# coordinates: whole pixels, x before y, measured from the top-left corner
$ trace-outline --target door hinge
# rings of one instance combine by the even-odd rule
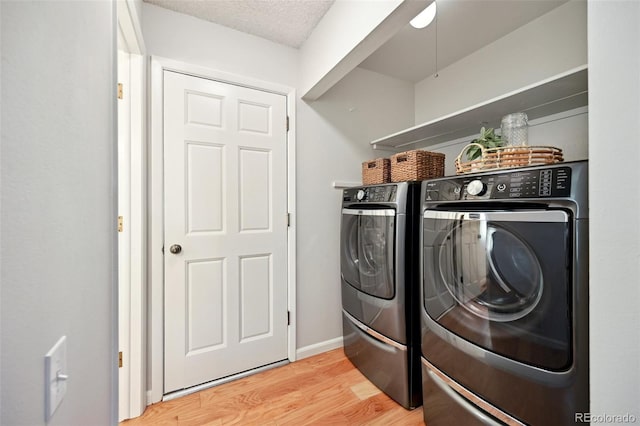
[[[289,213],[287,213],[287,227],[290,227],[291,225],[291,214]]]
[[[119,368],[122,368],[123,366],[123,353],[121,350],[119,353],[118,365],[119,363]]]
[[[123,85],[122,83],[118,83],[117,86],[117,98],[119,99],[123,99]]]
[[[289,326],[291,324],[290,319],[290,311],[288,311],[287,314],[287,325]]]
[[[290,128],[290,119],[288,115],[286,118],[286,131],[288,132]]]
[[[118,216],[118,232],[123,232],[123,216]]]

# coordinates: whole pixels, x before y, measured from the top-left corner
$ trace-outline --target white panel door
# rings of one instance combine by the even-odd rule
[[[286,96],[172,72],[164,71],[165,301],[165,394],[282,360],[287,359],[287,225]]]

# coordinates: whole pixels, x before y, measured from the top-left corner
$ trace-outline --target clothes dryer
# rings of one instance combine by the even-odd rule
[[[418,252],[419,202],[420,183],[415,182],[396,183],[345,189],[343,193],[341,224],[341,278],[344,351],[349,360],[375,385],[404,407],[410,409],[419,406],[422,402],[421,393],[418,302],[419,266],[416,256]]]
[[[422,184],[421,254],[422,258],[421,314],[422,336],[421,340],[424,417],[429,426],[460,424],[522,424],[548,426],[575,424],[580,414],[589,412],[588,349],[588,236],[587,161],[507,170],[426,181]]]

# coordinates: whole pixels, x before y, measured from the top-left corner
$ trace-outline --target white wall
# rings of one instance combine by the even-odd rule
[[[302,348],[342,336],[341,317],[339,248],[340,207],[342,198],[342,190],[331,188],[334,181],[361,183],[361,162],[386,155],[371,149],[370,141],[412,125],[413,99],[413,84],[402,81],[359,68],[357,68],[317,100],[308,104],[303,101],[298,101],[298,174],[297,178],[298,238],[298,313],[300,321],[298,327],[298,347]]]
[[[572,0],[440,71],[437,79],[431,76],[416,84],[415,111],[415,123],[419,124],[485,101],[558,74],[587,63],[587,55],[586,0]]]
[[[391,0],[384,2],[369,1],[361,2],[339,1],[333,4],[300,49],[300,68],[301,72],[300,85],[303,96],[324,78],[360,43],[386,18],[399,6],[402,0]]]
[[[586,0],[572,0],[440,71],[437,78],[431,76],[415,84],[415,124],[427,122],[488,100],[587,63],[586,39],[587,33]],[[529,145],[550,145],[563,149],[565,161],[588,159],[588,107],[530,121]],[[445,175],[455,175],[454,160],[472,137],[429,146],[420,144],[415,147],[444,153],[446,157],[445,164]]]
[[[316,100],[335,84],[348,74],[372,53],[386,42],[433,0],[389,0],[381,1],[361,0],[359,1],[338,1],[333,4],[300,49],[300,84],[301,96],[308,101]]]
[[[632,1],[590,1],[588,13],[589,74],[590,194],[590,383],[592,415],[623,415],[628,412],[636,417],[634,423],[640,421],[640,286],[640,229],[638,225],[638,212],[640,208],[640,191],[637,184],[640,180],[640,40],[640,3]]]
[[[0,423],[7,425],[44,425],[44,355],[62,335],[66,335],[69,383],[66,396],[49,425],[104,425],[117,423],[117,331],[116,326],[115,137],[115,2],[6,2],[0,2],[2,18],[2,165],[1,267],[2,277],[1,312],[1,392]]]
[[[295,87],[297,82],[297,50],[265,40],[256,36],[250,35],[186,15],[167,10],[147,3],[143,3],[143,34],[148,54],[167,58],[266,81]]]
[[[141,0],[129,0],[127,1],[132,2],[135,10],[135,17],[139,20],[141,20],[142,14],[143,5],[143,1]]]

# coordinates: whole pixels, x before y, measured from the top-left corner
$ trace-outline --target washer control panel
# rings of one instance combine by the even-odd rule
[[[343,202],[369,202],[373,203],[378,202],[396,202],[397,185],[386,185],[384,186],[375,186],[356,188],[348,188],[343,191]]]
[[[571,192],[571,169],[567,167],[554,167],[529,170],[513,171],[466,177],[459,177],[426,182],[427,187],[424,201],[440,201],[504,199],[569,197]]]

